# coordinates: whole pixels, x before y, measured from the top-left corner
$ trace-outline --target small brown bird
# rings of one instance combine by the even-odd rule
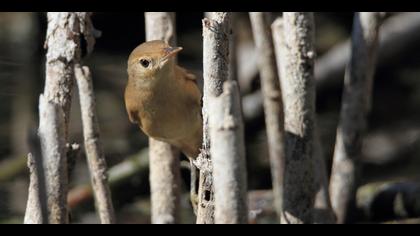
[[[202,142],[201,93],[197,85],[196,77],[185,69],[177,65],[175,61],[175,57],[182,47],[172,47],[163,41],[156,40],[143,43],[133,50],[128,60],[128,82],[125,92],[125,99],[126,107],[130,121],[137,124],[145,134],[157,140],[166,142],[178,148],[190,159],[195,159],[199,154]]]

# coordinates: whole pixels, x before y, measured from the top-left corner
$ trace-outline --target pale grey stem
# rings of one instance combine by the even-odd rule
[[[28,197],[24,219],[24,224],[48,224],[48,208],[46,184],[46,179],[43,161],[41,151],[41,144],[37,134],[35,134],[28,136],[30,137],[29,141],[30,149],[33,153],[28,154],[27,160],[27,164],[29,169],[30,180],[29,182]]]
[[[48,224],[48,206],[42,206],[43,200],[47,199],[46,193],[46,188],[41,188],[39,180],[45,176],[39,174],[39,166],[37,166],[36,161],[32,154],[28,154],[28,166],[30,174],[30,183],[28,191],[28,197],[24,219],[24,224]],[[43,213],[43,207],[47,211]],[[41,196],[44,195],[44,198]]]
[[[173,224],[180,222],[180,192],[181,185],[180,168],[179,151],[174,149],[171,145],[151,138],[149,139],[150,173],[151,199],[151,207],[152,223],[157,224]],[[169,12],[145,12],[146,30],[146,41],[157,40],[164,40],[172,46],[176,46],[176,34],[175,13]]]
[[[315,129],[315,142],[313,143],[314,147],[314,159],[313,157],[314,165],[314,182],[316,189],[316,193],[314,207],[314,223],[331,223],[335,222],[328,191],[328,181],[326,165],[321,141],[317,129]],[[276,53],[277,63],[278,68],[281,68],[281,47],[284,46],[283,35],[283,19],[279,17],[272,23],[273,39]]]
[[[263,97],[263,101],[267,136],[272,180],[272,185],[275,201],[275,208],[279,218],[279,223],[282,213],[283,182],[285,154],[284,151],[284,117],[282,96],[278,74],[272,35],[270,27],[270,20],[271,14],[259,12],[251,12],[250,15],[251,24],[253,31],[254,40],[256,45],[257,58],[260,74]]]
[[[353,25],[351,55],[349,63],[346,71],[340,116],[337,133],[330,186],[330,190],[332,205],[337,217],[337,223],[344,223],[348,221],[351,207],[355,205],[355,196],[358,184],[358,178],[360,169],[358,166],[361,154],[361,147],[365,130],[367,125],[366,117],[370,111],[374,70],[375,69],[379,30],[382,19],[381,13],[367,12],[361,12],[355,14]]]
[[[91,177],[91,181],[96,203],[96,207],[102,224],[111,224],[116,222],[112,201],[111,194],[108,183],[107,168],[104,152],[100,142],[100,136],[98,120],[96,112],[96,104],[91,75],[89,68],[76,65],[75,70],[75,75],[78,87],[82,119],[85,150]]]
[[[46,63],[46,78],[44,92],[41,96],[39,105],[40,113],[39,135],[40,137],[43,160],[46,178],[49,214],[49,223],[68,223],[67,201],[67,189],[68,175],[66,151],[66,144],[67,140],[71,101],[74,79],[74,65],[80,62],[81,56],[81,37],[83,36],[87,44],[87,51],[90,52],[95,41],[92,32],[92,25],[90,19],[90,13],[84,12],[50,12],[47,14],[48,20],[48,25],[45,46],[47,48]]]
[[[210,224],[214,223],[214,196],[213,179],[211,165],[210,148],[209,109],[209,96],[217,97],[223,92],[223,84],[229,77],[229,42],[230,34],[230,13],[224,12],[212,12],[205,15],[211,18],[203,18],[203,77],[204,81],[203,90],[203,149],[197,160],[197,163],[202,163],[196,166],[200,169],[198,197],[197,223],[202,224]]]
[[[57,224],[68,223],[67,195],[68,187],[67,165],[66,154],[65,125],[64,112],[60,106],[48,100],[41,94],[39,102],[39,111],[40,115],[39,134],[43,159],[46,181],[46,185],[48,204],[49,223]]]
[[[211,145],[210,152],[212,158],[213,168],[215,203],[215,223],[220,224],[243,224],[247,223],[247,179],[245,159],[244,130],[241,112],[241,107],[239,89],[236,81],[227,80],[224,84],[223,89],[223,93],[218,97],[210,95],[208,98],[209,121]]]
[[[315,84],[313,72],[315,56],[314,45],[314,30],[313,13],[309,12],[284,12],[283,17],[284,22],[283,27],[284,46],[281,46],[281,64],[280,68],[281,74],[280,78],[284,105],[285,123],[285,151],[286,155],[284,172],[283,211],[282,223],[312,223],[313,220],[312,215],[315,193],[313,181],[313,147],[314,131],[315,109]]]
[[[46,79],[44,93],[46,99],[59,105],[63,109],[65,118],[65,133],[67,138],[67,129],[70,113],[71,99],[74,81],[74,65],[80,61],[81,57],[81,38],[83,35],[88,43],[87,49],[90,53],[94,43],[90,21],[90,13],[82,12],[48,12],[48,25],[45,46],[47,48],[46,71]]]

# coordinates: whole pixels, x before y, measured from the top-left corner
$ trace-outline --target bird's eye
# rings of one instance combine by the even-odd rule
[[[151,62],[145,59],[142,59],[139,61],[141,65],[145,68],[147,68],[149,65],[150,63]]]

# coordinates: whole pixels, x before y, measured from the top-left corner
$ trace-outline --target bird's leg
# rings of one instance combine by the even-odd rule
[[[197,215],[198,199],[198,169],[195,165],[192,158],[191,160],[190,158],[191,179],[190,184],[190,198],[195,215]]]

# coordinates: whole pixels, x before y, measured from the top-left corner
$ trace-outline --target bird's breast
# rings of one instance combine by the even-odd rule
[[[140,94],[138,102],[139,106],[139,116],[141,120],[141,129],[149,136],[163,141],[168,140],[181,139],[194,129],[194,126],[198,125],[200,108],[192,105],[174,84],[172,87],[161,87],[152,89],[149,91],[139,91]]]

